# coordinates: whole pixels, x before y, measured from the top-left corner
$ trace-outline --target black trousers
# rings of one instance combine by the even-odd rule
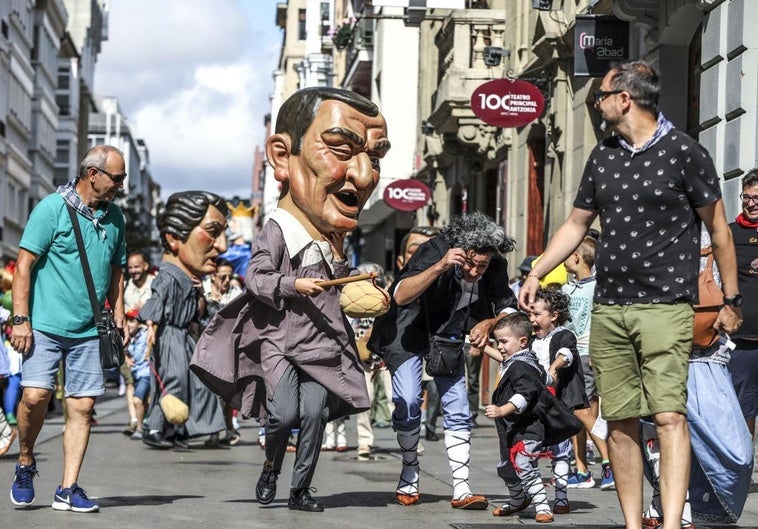
[[[327,390],[320,384],[291,364],[284,373],[272,395],[267,399],[266,446],[266,458],[273,463],[274,470],[280,472],[292,428],[299,429],[297,448],[291,484],[292,488],[305,488],[310,486],[318,460],[324,430],[329,414],[327,403]]]
[[[482,353],[477,356],[472,356],[466,352],[465,357],[466,364],[467,390],[469,404],[473,420],[477,419],[480,401],[479,397],[480,387],[480,374],[482,362]]]

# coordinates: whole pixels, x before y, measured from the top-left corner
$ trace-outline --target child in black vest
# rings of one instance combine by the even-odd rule
[[[499,382],[493,394],[493,403],[485,408],[485,416],[495,419],[500,443],[501,460],[498,466],[498,474],[504,481],[510,492],[510,500],[493,511],[494,516],[508,516],[523,510],[531,504],[535,504],[537,522],[548,523],[553,521],[553,514],[548,503],[544,485],[536,463],[543,447],[553,445],[569,438],[581,429],[581,424],[571,411],[564,407],[546,386],[547,376],[534,353],[529,347],[532,331],[529,317],[521,313],[514,313],[500,320],[493,331],[498,350],[486,346],[484,352],[501,363]]]

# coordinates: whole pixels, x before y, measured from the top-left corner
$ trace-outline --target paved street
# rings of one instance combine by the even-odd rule
[[[391,429],[375,429],[379,449],[374,460],[367,462],[356,461],[354,420],[347,423],[352,450],[345,453],[323,452],[313,485],[319,490],[314,495],[324,503],[326,512],[310,514],[290,511],[286,506],[292,457],[288,454],[275,502],[268,506],[259,506],[254,499],[254,488],[263,460],[263,453],[256,443],[257,425],[251,422],[242,423],[242,441],[235,447],[209,450],[198,440],[188,452],[152,450],[120,433],[128,418],[120,399],[110,399],[97,404],[98,426],[94,428],[80,483],[100,504],[103,510],[95,515],[53,511],[49,506],[62,469],[61,416],[51,416],[43,430],[37,449],[38,477],[35,481],[37,501],[30,509],[15,510],[8,497],[16,455],[13,449],[0,462],[0,481],[5,487],[0,505],[0,519],[3,528],[41,527],[70,528],[135,528],[154,527],[164,529],[205,527],[236,528],[401,528],[452,527],[460,529],[485,529],[505,527],[536,526],[532,515],[493,519],[491,510],[474,512],[457,511],[450,508],[449,472],[442,442],[426,442],[426,453],[421,458],[421,503],[410,508],[395,504],[393,492],[401,465]],[[570,491],[572,513],[558,517],[551,528],[572,527],[606,528],[621,526],[621,518],[614,492],[595,489]],[[494,427],[480,419],[484,426],[474,432],[471,480],[475,492],[486,494],[493,502],[506,497],[505,489],[495,472],[497,441]],[[737,528],[758,527],[758,492],[753,492]],[[697,523],[699,529],[720,526]],[[109,388],[109,397],[116,391]],[[592,469],[599,473],[599,464]]]

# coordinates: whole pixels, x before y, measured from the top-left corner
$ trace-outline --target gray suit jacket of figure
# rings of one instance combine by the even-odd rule
[[[273,219],[263,227],[254,244],[255,250],[245,279],[248,290],[223,307],[213,318],[198,341],[190,368],[211,390],[240,411],[244,417],[261,416],[266,404],[266,394],[272,394],[287,366],[291,364],[329,390],[330,419],[364,411],[370,406],[363,370],[359,362],[353,331],[339,304],[340,289],[333,287],[314,297],[298,296],[293,281],[299,277],[316,277],[327,279],[347,276],[350,271],[349,267],[336,264],[333,273],[325,261],[309,266],[301,266],[302,251],[292,257],[288,254],[281,229]]]

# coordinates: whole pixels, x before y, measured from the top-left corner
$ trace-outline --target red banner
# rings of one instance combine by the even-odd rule
[[[426,205],[431,197],[431,192],[428,186],[420,180],[412,179],[402,179],[394,182],[385,188],[383,198],[387,205],[392,208],[401,211],[414,211]]]
[[[544,110],[545,103],[542,92],[535,86],[523,80],[498,79],[485,83],[477,88],[471,96],[471,107],[475,115],[488,124],[504,128],[521,127],[539,118]]]

